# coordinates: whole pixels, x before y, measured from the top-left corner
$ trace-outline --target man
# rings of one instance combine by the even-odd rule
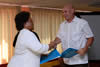
[[[94,38],[93,39],[93,34],[88,24],[88,22],[83,19],[79,18],[74,15],[75,14],[75,10],[72,5],[69,4],[69,5],[64,6],[63,10],[63,14],[65,18],[65,20],[60,26],[60,28],[56,38],[55,38],[54,42],[57,44],[61,42],[62,44],[63,51],[69,48],[74,48],[79,50],[77,52],[78,54],[71,58],[64,58],[64,62],[66,66],[64,67],[88,67],[88,54],[87,56],[88,47],[90,47],[93,42]]]

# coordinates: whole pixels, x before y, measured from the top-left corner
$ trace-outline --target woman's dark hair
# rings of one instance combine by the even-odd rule
[[[16,44],[16,43],[20,30],[24,28],[24,22],[25,24],[28,20],[30,16],[30,13],[28,12],[23,11],[19,13],[18,13],[15,18],[16,30],[17,28],[18,32],[15,37],[13,43],[14,48]]]
[[[17,46],[16,45],[16,43],[19,33],[19,32],[18,32],[15,37],[13,43],[13,47]]]
[[[28,20],[30,16],[30,13],[28,12],[23,11],[19,13],[18,13],[15,18],[15,22],[17,30],[19,31],[24,28],[24,25]]]

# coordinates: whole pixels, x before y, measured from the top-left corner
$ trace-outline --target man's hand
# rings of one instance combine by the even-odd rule
[[[83,56],[87,53],[88,49],[89,48],[82,48],[76,52],[79,54],[81,55],[79,56]]]
[[[57,37],[56,37],[54,41],[57,45],[58,44],[61,42],[61,39]]]
[[[82,48],[76,52],[82,56],[86,54],[84,53],[87,53],[89,45],[90,46],[91,46],[94,40],[94,37],[89,37],[91,38],[87,38],[87,42],[84,48]]]

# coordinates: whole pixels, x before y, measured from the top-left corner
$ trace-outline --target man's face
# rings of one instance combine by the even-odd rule
[[[69,6],[65,6],[63,9],[63,14],[66,20],[69,20],[73,17],[74,13],[74,9],[73,8]]]

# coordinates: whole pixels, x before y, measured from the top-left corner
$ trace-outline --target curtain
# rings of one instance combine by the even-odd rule
[[[31,9],[32,18],[34,25],[34,31],[38,33],[39,37],[40,37],[41,43],[48,44],[50,43],[50,41],[54,40],[58,31],[59,27],[59,26],[64,19],[62,15],[62,11],[54,10],[43,9],[39,9],[33,8],[35,9]],[[60,43],[57,47],[58,51],[61,52],[62,52]]]
[[[14,49],[12,43],[13,45],[13,41],[17,31],[16,30],[16,29],[14,21],[15,16],[20,10],[20,8],[18,7],[5,7],[7,6],[3,7],[5,6],[2,7],[1,5],[0,10],[0,64],[3,64],[8,63],[9,59],[10,60],[13,55]],[[39,9],[35,9],[37,8],[33,9],[33,8],[29,11],[31,11],[31,14],[34,25],[34,31],[37,32],[38,36],[39,35],[41,42],[41,43],[48,44],[50,43],[50,41],[54,40],[58,31],[59,27],[59,26],[64,19],[62,16],[62,11],[55,10]],[[57,47],[58,51],[61,52],[61,45],[60,43]]]
[[[14,18],[16,14],[19,10],[19,8],[17,7],[13,7],[1,6],[0,9],[0,64],[3,64],[8,62],[12,56],[13,54],[13,46],[12,45],[14,37],[16,33],[17,32],[15,27]]]

